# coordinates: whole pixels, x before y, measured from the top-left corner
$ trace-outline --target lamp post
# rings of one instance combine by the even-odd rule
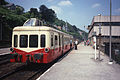
[[[112,39],[111,32],[112,32],[111,21],[112,9],[112,4],[111,0],[110,1],[110,28],[108,29],[110,29],[109,33],[110,31],[109,43],[109,64],[113,64],[113,61],[111,57],[111,37]]]
[[[94,57],[95,61],[97,59],[96,50],[96,32],[93,32],[92,35],[93,35],[94,45],[95,50]]]
[[[99,52],[98,57],[99,61],[101,61],[100,57],[100,53],[101,43],[101,14],[98,14],[99,18],[99,23],[100,21],[99,26]]]

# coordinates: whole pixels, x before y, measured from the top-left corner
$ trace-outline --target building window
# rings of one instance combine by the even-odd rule
[[[51,46],[53,46],[53,35],[51,35]]]
[[[45,35],[43,35],[45,34],[41,35],[40,39],[41,37],[40,41],[41,39],[40,43],[41,41],[41,47],[45,47],[46,43],[45,41],[46,41]]]
[[[96,22],[92,25],[95,26],[100,26],[98,25],[105,26],[110,26],[110,22]],[[111,22],[111,26],[120,26],[120,22]]]
[[[57,36],[57,35],[55,35],[55,45],[57,45],[57,39],[58,41]]]
[[[20,35],[20,47],[26,48],[28,45],[28,35]]]
[[[17,47],[18,45],[18,35],[14,35],[14,47]]]
[[[38,35],[30,35],[29,40],[29,47],[38,47]]]

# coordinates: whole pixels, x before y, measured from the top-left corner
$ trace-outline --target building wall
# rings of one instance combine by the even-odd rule
[[[94,16],[93,20],[92,21],[91,25],[93,25],[94,22],[110,22],[110,16]],[[111,22],[120,22],[120,16],[112,16],[111,18]]]
[[[108,26],[101,26],[101,34],[104,36],[109,36],[110,27]],[[120,26],[112,26],[112,36],[120,36]],[[96,35],[100,34],[99,33],[99,26],[94,26],[93,30],[96,32]],[[93,32],[93,31],[92,30],[92,32]]]

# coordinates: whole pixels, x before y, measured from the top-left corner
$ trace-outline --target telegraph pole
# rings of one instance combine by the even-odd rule
[[[111,38],[112,38],[111,34],[112,32],[111,21],[112,9],[112,4],[111,0],[110,1],[110,21],[109,25],[110,23],[110,28],[108,29],[110,29],[109,33],[110,31],[110,35],[109,40],[110,38],[109,43],[109,64],[113,64],[113,61],[111,57]]]

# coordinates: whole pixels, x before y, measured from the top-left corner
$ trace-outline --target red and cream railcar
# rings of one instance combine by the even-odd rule
[[[12,40],[11,57],[10,61],[13,62],[25,62],[42,63],[49,63],[56,59],[56,58],[60,56],[70,49],[72,46],[73,48],[73,37],[70,35],[55,29],[47,26],[40,26],[39,21],[39,20],[33,18],[33,19],[28,20],[23,26],[19,26],[14,28],[13,31]]]

